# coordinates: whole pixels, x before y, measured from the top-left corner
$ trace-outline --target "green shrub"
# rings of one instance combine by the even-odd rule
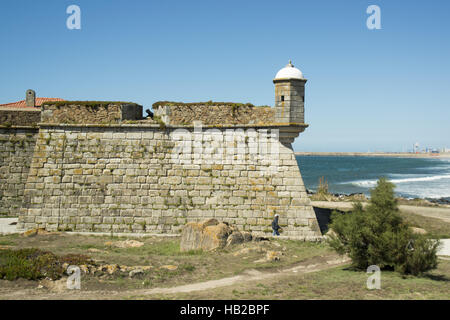
[[[368,207],[364,210],[361,203],[355,203],[352,212],[347,214],[333,212],[331,217],[332,221],[330,227],[334,232],[329,239],[329,243],[339,254],[348,254],[352,261],[353,267],[364,270],[371,265],[376,265],[383,269],[393,269],[401,273],[417,275],[437,267],[437,258],[436,254],[439,242],[434,240],[428,239],[422,235],[413,234],[408,224],[404,222],[398,211],[397,203],[394,197],[394,185],[382,177],[378,182],[376,187],[371,192],[371,197]]]
[[[21,249],[19,250],[4,250],[0,251],[0,278],[3,278],[7,280],[14,280],[18,278],[23,278],[31,280],[36,280],[44,277],[48,277],[53,279],[58,278],[63,271],[61,265],[58,263],[57,258],[54,254],[36,249]]]
[[[13,280],[20,278],[31,280],[37,280],[47,277],[53,280],[59,279],[64,274],[63,263],[78,265],[89,263],[90,261],[88,257],[81,255],[70,255],[59,257],[52,253],[33,248],[25,248],[27,249],[11,250],[0,250],[0,279]]]

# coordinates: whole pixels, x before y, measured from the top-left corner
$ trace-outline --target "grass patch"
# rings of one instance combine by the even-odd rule
[[[195,266],[191,264],[184,264],[180,266],[180,269],[186,271],[191,272],[195,270]]]
[[[0,245],[14,245],[15,243],[14,241],[10,240],[0,240]]]
[[[167,240],[158,242],[150,244],[145,244],[144,246],[131,248],[112,248],[111,250],[118,253],[126,253],[132,255],[141,255],[172,256],[197,255],[203,254],[203,250],[195,251],[181,252],[180,249],[179,239],[169,239]]]
[[[76,247],[82,250],[97,249],[101,249],[105,246],[90,244],[79,244],[81,245],[77,245]]]
[[[264,271],[288,267],[311,257],[333,254],[332,250],[324,243],[313,243],[300,241],[275,239],[271,241],[251,242],[226,248],[215,252],[192,251],[181,252],[179,248],[180,239],[171,237],[151,237],[137,239],[145,244],[141,247],[129,248],[119,248],[105,243],[117,240],[126,240],[122,237],[96,236],[74,235],[61,233],[50,235],[39,235],[32,237],[21,237],[17,235],[10,235],[0,236],[0,241],[13,243],[15,249],[34,247],[49,251],[60,257],[64,256],[69,252],[80,256],[89,252],[89,256],[99,265],[110,264],[117,264],[121,266],[148,266],[152,267],[141,276],[131,279],[126,275],[107,275],[104,279],[90,274],[84,276],[83,285],[86,290],[122,290],[128,288],[136,288],[167,287],[217,279],[240,274],[249,269],[257,269]],[[278,251],[282,253],[280,261],[270,262],[255,262],[266,257],[266,250]],[[172,265],[178,266],[176,270],[167,270],[161,266]],[[75,265],[86,264],[79,261],[66,262]]]
[[[428,232],[426,236],[429,238],[440,239],[446,238],[450,238],[450,224],[440,219],[435,218],[431,217],[427,217],[409,212],[404,212],[400,210],[399,215],[408,223],[412,226],[425,229]]]
[[[340,300],[344,299],[357,300],[402,299],[406,300],[427,299],[450,299],[450,292],[448,288],[450,284],[450,261],[440,260],[438,268],[420,277],[404,276],[392,271],[381,271],[381,290],[369,290],[366,286],[366,282],[369,275],[363,271],[354,271],[346,267],[338,267],[313,273],[281,276],[273,279],[256,282],[242,283],[224,288],[197,292],[163,295],[157,295],[162,299],[187,299],[191,300],[204,299],[232,299],[238,295],[240,299],[258,300],[263,299],[321,299]]]
[[[435,207],[440,207],[440,205],[436,203],[431,202],[427,200],[419,198],[409,199],[401,198],[397,198],[397,201],[399,205],[407,205],[416,206]]]

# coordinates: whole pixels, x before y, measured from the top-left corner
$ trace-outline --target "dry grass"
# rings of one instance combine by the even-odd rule
[[[350,270],[345,267],[338,267],[314,273],[282,276],[280,278],[221,288],[220,293],[216,290],[210,290],[185,294],[159,295],[151,298],[164,299],[252,299],[258,300],[263,299],[330,299],[334,300],[349,299],[377,299],[450,299],[450,261],[441,260],[438,268],[422,277],[403,277],[397,273],[389,271],[381,271],[381,290],[369,290],[366,286],[366,282],[369,275],[364,272]],[[149,297],[134,296],[135,299]]]
[[[99,264],[116,264],[130,266],[151,266],[152,268],[141,277],[134,279],[129,279],[127,274],[104,275],[100,277],[88,275],[83,276],[83,286],[88,290],[117,290],[173,286],[222,278],[239,274],[248,269],[268,270],[286,267],[312,257],[333,254],[332,250],[325,244],[284,240],[254,242],[238,245],[215,252],[203,252],[199,251],[187,252],[179,252],[179,238],[170,238],[152,237],[136,239],[143,242],[144,246],[133,248],[119,248],[105,244],[107,242],[124,240],[116,238],[93,236],[70,235],[62,233],[58,235],[42,235],[26,238],[16,235],[0,236],[0,242],[15,249],[33,247],[48,251],[58,255],[77,254],[83,254],[87,255]],[[266,256],[266,250],[282,252],[281,260],[272,262],[254,262]],[[179,268],[173,271],[160,268],[165,265],[174,265]]]
[[[439,239],[446,238],[450,238],[450,223],[445,222],[440,219],[429,217],[427,217],[409,212],[404,212],[400,210],[399,214],[403,217],[403,219],[407,222],[412,226],[424,229],[428,232],[427,236],[431,238]]]

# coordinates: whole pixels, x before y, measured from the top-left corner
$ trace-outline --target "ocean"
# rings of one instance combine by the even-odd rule
[[[397,196],[408,198],[445,198],[450,201],[450,159],[408,158],[351,156],[296,156],[306,188],[310,190],[316,190],[320,177],[324,177],[328,183],[329,192],[343,194],[359,193],[370,194],[370,189],[376,185],[376,181],[381,177],[386,177],[396,185],[395,191]]]

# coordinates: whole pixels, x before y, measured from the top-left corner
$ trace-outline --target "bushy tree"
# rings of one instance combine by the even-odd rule
[[[399,214],[396,200],[394,196],[394,185],[382,177],[377,183],[376,187],[371,192],[371,199],[365,210],[360,202],[354,204],[352,212],[345,214],[333,212],[331,217],[332,221],[330,227],[334,232],[329,239],[329,243],[339,254],[348,254],[352,261],[353,267],[364,270],[371,265],[376,265],[383,269],[393,269],[401,273],[417,275],[437,267],[437,249],[440,241],[428,239],[422,235],[414,234],[409,226],[403,220]]]

